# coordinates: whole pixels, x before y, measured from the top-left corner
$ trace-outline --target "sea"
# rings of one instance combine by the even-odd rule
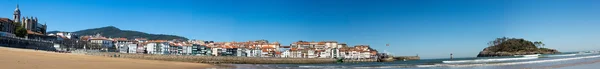
[[[412,60],[406,61],[400,60],[392,62],[350,62],[342,63],[320,64],[232,64],[235,68],[240,69],[515,69],[532,68],[534,69],[539,68],[543,68],[551,66],[566,65],[575,64],[593,61],[600,61],[600,51],[582,51],[580,52],[564,52],[560,54],[546,54],[524,55],[501,57],[474,57],[470,58],[438,59],[430,59]]]

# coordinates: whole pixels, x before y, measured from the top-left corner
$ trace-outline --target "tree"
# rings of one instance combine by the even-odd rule
[[[27,34],[27,30],[24,28],[20,26],[16,28],[14,34],[18,37],[25,37]]]
[[[15,28],[21,26],[21,23],[19,22],[13,22],[13,25]]]
[[[496,40],[492,41],[491,41],[488,43],[490,47],[491,46],[495,46],[500,44],[504,42],[509,40],[510,39],[516,39],[514,38],[503,37],[501,38],[496,38]]]
[[[541,48],[546,44],[544,44],[540,41],[535,41],[537,42],[533,42],[537,47]]]
[[[25,37],[27,35],[27,31],[23,26],[22,27],[20,22],[19,22],[14,22],[13,25],[15,28],[13,34],[14,34],[18,37]]]
[[[496,40],[492,41],[489,43],[487,43],[491,45],[490,51],[500,52],[511,52],[528,51],[534,51],[538,49],[534,43],[530,41],[524,39],[518,38],[513,38],[503,37],[501,38],[497,38]],[[537,42],[540,43],[542,42]]]

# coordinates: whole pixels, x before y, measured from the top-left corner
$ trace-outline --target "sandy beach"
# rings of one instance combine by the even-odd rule
[[[536,67],[526,68],[522,68],[525,69],[595,69],[599,67],[600,63],[600,59],[593,59],[591,60],[584,60],[583,62],[569,63],[564,64],[560,64],[545,66]]]
[[[594,61],[580,62],[578,63],[566,64],[555,65],[551,66],[541,67],[539,68],[550,69],[595,69],[599,67],[600,63],[599,64],[600,60],[595,60]]]
[[[137,59],[115,58],[105,57],[84,55],[65,53],[59,53],[43,51],[39,51],[27,49],[21,49],[4,47],[0,47],[0,69],[196,69],[211,68],[216,66],[208,64],[196,63],[174,62],[167,61],[145,60]]]
[[[582,63],[571,65],[573,66],[564,66],[560,67],[560,66],[551,67],[549,68],[562,69],[596,69],[600,67],[600,63],[597,62],[600,62],[600,60],[597,61],[588,62],[584,62]]]

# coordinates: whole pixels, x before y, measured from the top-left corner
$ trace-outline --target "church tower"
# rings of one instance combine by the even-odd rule
[[[21,14],[18,3],[16,6],[15,12],[14,10],[13,18],[15,22],[20,22],[21,21],[20,17],[21,19]]]

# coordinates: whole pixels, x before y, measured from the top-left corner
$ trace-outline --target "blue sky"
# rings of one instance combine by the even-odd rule
[[[126,30],[133,30],[157,34],[167,34],[178,35],[193,39],[221,41],[243,41],[263,39],[280,42],[285,45],[300,40],[311,41],[334,40],[352,45],[367,44],[380,51],[387,51],[396,55],[414,55],[418,54],[424,58],[447,58],[451,52],[457,57],[474,57],[480,51],[487,46],[487,42],[502,36],[522,38],[534,41],[543,41],[550,48],[554,48],[563,51],[598,50],[600,46],[598,41],[600,33],[596,31],[600,28],[600,5],[598,0],[578,0],[574,1],[560,0],[251,0],[109,0],[10,0],[0,2],[0,17],[10,18],[18,2],[23,16],[37,16],[41,22],[47,22],[49,30],[71,31],[108,26],[114,26]],[[387,42],[392,46],[386,47]]]

